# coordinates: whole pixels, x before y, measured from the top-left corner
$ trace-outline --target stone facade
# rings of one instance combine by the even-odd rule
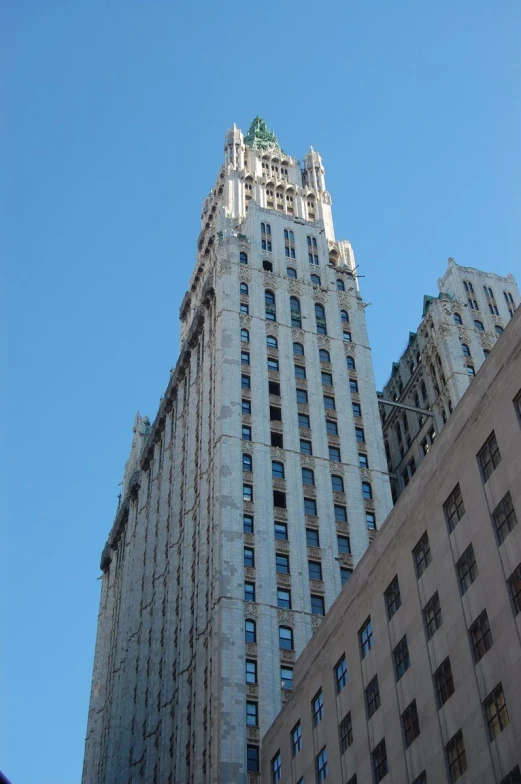
[[[296,664],[293,694],[262,741],[263,783],[293,784],[328,781],[338,784],[366,784],[378,781],[423,784],[457,781],[462,784],[515,784],[521,781],[521,561],[521,312],[517,312],[473,381],[376,538]]]
[[[211,194],[204,200],[196,266],[181,306],[181,352],[153,424],[137,416],[131,453],[125,470],[123,499],[102,557],[102,589],[83,777],[84,784],[194,782],[257,782],[260,739],[289,696],[293,663],[315,631],[392,505],[364,311],[351,244],[335,239],[321,156],[311,149],[301,166],[284,152],[258,117],[246,138],[236,126],[225,135],[225,161]]]
[[[382,423],[394,502],[406,486],[472,380],[512,317],[520,301],[519,291],[512,275],[505,277],[459,265],[449,258],[446,274],[438,282],[438,296],[424,296],[423,318],[416,332],[410,333],[407,345],[398,362],[393,364],[392,373],[379,397],[419,409],[429,410],[433,415],[381,405]]]

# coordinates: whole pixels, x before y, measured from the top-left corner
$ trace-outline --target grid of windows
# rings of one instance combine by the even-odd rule
[[[410,658],[406,634],[404,636],[393,650],[393,661],[396,681],[399,681],[410,666]]]
[[[348,680],[347,665],[345,654],[339,661],[335,666],[335,677],[336,693],[339,694],[347,684]]]
[[[478,454],[477,457],[481,472],[483,481],[485,483],[501,461],[501,457],[496,438],[495,433],[492,432]]]
[[[499,544],[501,544],[516,525],[517,520],[511,497],[508,491],[494,511],[492,516],[496,535]]]
[[[445,747],[449,771],[450,781],[454,782],[462,776],[467,771],[467,762],[465,748],[462,733],[460,729],[451,739]]]
[[[300,720],[295,726],[291,732],[292,746],[292,752],[294,758],[302,748],[302,732]]]
[[[454,489],[444,504],[444,511],[447,524],[450,532],[453,531],[458,521],[461,519],[465,512],[463,500],[459,484]]]
[[[376,674],[365,689],[365,698],[367,717],[369,720],[373,715],[380,706],[380,699],[378,678]]]
[[[486,699],[483,704],[484,711],[486,717],[489,739],[491,741],[501,733],[510,722],[503,689],[500,682]]]
[[[385,739],[381,739],[383,740],[376,746],[371,755],[372,759],[373,775],[375,784],[378,784],[385,777],[388,772],[388,764],[387,760]]]
[[[417,577],[419,578],[427,568],[431,561],[431,555],[429,541],[427,533],[425,533],[413,550],[413,555]]]
[[[508,580],[508,585],[513,611],[515,616],[521,612],[521,563],[514,571]]]
[[[324,717],[324,703],[322,690],[320,690],[315,696],[312,701],[312,714],[313,726],[315,727],[321,722]]]
[[[464,552],[456,564],[456,568],[459,584],[461,594],[464,594],[477,577],[478,571],[472,544],[470,544]]]
[[[342,720],[339,726],[339,733],[341,754],[344,754],[347,749],[353,742],[353,733],[352,726],[351,713],[349,712]]]
[[[390,621],[401,605],[401,599],[398,579],[397,575],[391,583],[385,592],[385,601],[388,619]]]
[[[420,729],[416,703],[414,699],[401,716],[405,748],[407,749],[420,734]]]
[[[423,612],[427,638],[429,641],[442,624],[442,616],[438,593],[436,592],[431,598],[424,608]]]
[[[492,647],[493,641],[487,613],[485,609],[472,625],[469,630],[469,634],[474,661],[476,663],[483,657],[488,650]]]

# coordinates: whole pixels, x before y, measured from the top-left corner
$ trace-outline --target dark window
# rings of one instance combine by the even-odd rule
[[[319,547],[319,534],[317,530],[306,528],[306,538],[307,546],[314,547]]]
[[[342,476],[336,475],[331,475],[332,487],[333,492],[339,492],[344,493],[344,482]]]
[[[478,330],[479,331],[483,332],[484,331],[484,327],[482,322],[478,320],[475,320],[474,323],[475,326]]]
[[[387,614],[389,620],[393,617],[401,605],[401,598],[398,577],[396,576],[387,589],[384,594]]]
[[[270,415],[270,421],[282,421],[282,413],[281,408],[275,406],[271,406],[269,407]]]
[[[321,280],[319,276],[315,274],[312,274],[311,277],[311,281],[313,285],[321,286]]]
[[[504,330],[503,329],[500,325],[495,325],[495,330],[498,335],[500,335],[502,334]]]
[[[286,509],[286,493],[278,491],[273,491],[273,501],[274,507]]]
[[[433,675],[436,694],[436,697],[438,709],[441,708],[454,692],[455,690],[451,666],[449,657],[447,657]]]
[[[289,565],[289,557],[284,555],[276,554],[276,569],[277,573],[286,574],[290,574]]]
[[[248,264],[248,257],[246,253],[244,252],[240,252],[240,263],[243,264]]]
[[[410,665],[410,657],[406,635],[403,637],[393,651],[393,661],[396,681],[399,681],[408,669]]]
[[[251,387],[251,379],[249,375],[246,375],[242,374],[241,377],[241,388],[246,389],[250,389]]]
[[[327,326],[324,307],[316,302],[315,304],[315,311],[317,330],[317,334],[327,335]]]
[[[430,547],[427,533],[425,533],[416,546],[413,551],[413,557],[415,565],[417,577],[419,578],[427,568],[431,561]]]
[[[301,343],[293,343],[293,354],[296,356],[304,356],[304,349]]]
[[[414,699],[401,716],[404,739],[404,744],[406,749],[411,745],[414,739],[418,737],[420,733],[420,729],[416,703]]]
[[[328,396],[324,395],[323,397],[325,410],[326,409],[333,410],[335,410],[335,398],[331,396]]]
[[[347,749],[353,742],[353,735],[351,715],[349,711],[342,721],[339,726],[339,730],[340,744],[341,754],[344,754]]]
[[[353,416],[358,417],[362,416],[361,408],[360,404],[356,402],[352,402],[352,406]]]
[[[333,435],[337,436],[338,434],[338,427],[336,421],[326,419],[326,430],[328,435]]]
[[[294,758],[302,748],[302,733],[300,720],[295,726],[291,732],[292,744],[292,752]]]
[[[508,580],[508,585],[514,616],[518,615],[521,611],[521,563],[514,571]]]
[[[279,648],[289,650],[293,650],[293,632],[291,628],[283,626],[279,626]]]
[[[466,357],[471,357],[471,353],[468,345],[464,343],[462,343],[461,346],[463,354]]]
[[[316,778],[317,784],[321,784],[324,782],[328,775],[327,748],[324,746],[317,756],[316,759]]]
[[[258,772],[260,768],[259,765],[259,747],[257,746],[247,745],[247,770],[251,772]]]
[[[353,357],[349,356],[347,357],[346,358],[346,363],[349,370],[355,370],[356,368],[355,361]]]
[[[423,610],[424,621],[426,630],[427,639],[430,640],[441,625],[443,621],[442,616],[438,593],[436,592],[425,606]]]
[[[270,381],[268,382],[269,390],[269,396],[274,395],[272,396],[280,397],[280,385],[278,382]]]
[[[284,479],[285,476],[284,465],[282,462],[276,461],[272,461],[272,478]]]
[[[272,780],[273,784],[281,780],[282,776],[282,772],[281,755],[279,750],[271,762],[272,768]]]
[[[242,428],[242,440],[249,441],[251,441],[252,431],[252,430],[250,426],[243,425]]]
[[[344,330],[343,333],[343,340],[347,342],[351,342],[352,340],[352,333],[349,331]],[[355,390],[351,387],[351,391],[358,391],[358,388]],[[351,384],[353,383],[351,380]]]
[[[243,454],[242,457],[242,467],[243,471],[251,472],[252,470],[252,456],[248,454]]]
[[[501,682],[499,683],[488,697],[484,700],[483,706],[486,718],[489,737],[490,742],[495,739],[505,728],[510,722]]]
[[[472,544],[467,547],[467,548],[456,564],[456,569],[458,577],[461,595],[463,595],[476,578],[478,572]]]
[[[302,468],[302,481],[304,485],[314,486],[315,483],[314,478],[314,473],[312,469],[306,468]]]
[[[301,328],[301,317],[300,302],[298,298],[291,296],[290,299],[290,304],[291,326],[294,328]]]
[[[319,358],[320,362],[330,363],[330,356],[329,352],[325,349],[320,349],[319,352]]]
[[[521,784],[521,772],[519,766],[516,766],[505,778],[501,780],[500,784]]]
[[[363,429],[358,427],[355,427],[355,431],[356,439],[357,442],[361,443],[365,442],[365,434]]]
[[[340,311],[341,319],[342,323],[349,323],[349,316],[347,312],[348,311],[342,310]]]
[[[308,394],[306,390],[298,389],[296,391],[296,400],[297,404],[307,404],[308,402]]]
[[[324,599],[322,596],[316,595],[311,594],[311,610],[312,614],[317,615],[325,615],[325,610]]]
[[[244,601],[255,602],[255,583],[245,583],[244,590]]]
[[[256,643],[256,626],[255,621],[247,619],[245,622],[245,643]]]
[[[257,683],[257,660],[246,660],[246,683],[253,684]]]
[[[350,554],[351,552],[350,541],[349,537],[345,536],[338,535],[337,538],[338,550],[340,554]]]
[[[346,685],[348,681],[347,664],[345,655],[344,654],[334,667],[335,671],[336,693],[339,694]]]
[[[449,533],[453,531],[458,521],[461,519],[465,512],[463,500],[459,484],[458,484],[449,496],[443,506],[446,520],[449,529]]]
[[[254,562],[254,552],[253,548],[246,548],[245,546],[244,551],[244,566],[247,567],[254,567],[255,563]]]
[[[341,462],[341,456],[340,449],[337,447],[329,446],[328,449],[329,456],[329,460],[339,462]]]
[[[249,305],[246,303],[241,302],[240,305],[240,312],[247,315],[249,314]]]
[[[272,272],[273,270],[273,263],[267,260],[263,260],[262,264],[264,272],[265,271]]]
[[[309,579],[322,581],[322,574],[321,563],[313,561],[308,561],[308,569]]]
[[[300,439],[300,450],[301,454],[312,455],[312,442],[308,440],[302,439]]]
[[[500,545],[516,525],[517,520],[509,491],[503,498],[495,509],[492,516],[497,539]]]
[[[385,777],[388,772],[388,767],[386,751],[385,739],[383,739],[372,752],[372,761],[374,782],[377,784]]]
[[[304,508],[305,514],[313,516],[317,516],[317,508],[315,499],[308,498],[304,498]]]
[[[298,424],[300,428],[310,429],[310,419],[309,415],[300,413],[298,415]]]
[[[336,284],[338,292],[339,291],[345,291],[345,285],[343,281],[344,280],[337,279]]]
[[[249,515],[243,515],[243,532],[245,533],[249,533],[253,534],[254,532],[254,523],[253,516]]]
[[[371,618],[369,617],[358,633],[359,637],[359,641],[361,653],[361,658],[364,659],[365,657],[373,647],[373,634],[372,629]]]
[[[346,507],[339,505],[335,504],[334,507],[335,521],[344,523],[347,522],[347,512]]]
[[[450,781],[454,782],[462,776],[467,771],[467,761],[462,732],[459,730],[451,739],[445,748],[449,770]]]
[[[372,488],[370,483],[368,482],[362,482],[362,486],[363,496],[364,500],[371,500],[373,496],[372,495]]]
[[[294,372],[295,378],[302,379],[306,379],[306,371],[305,367],[299,365],[295,365],[294,368]]]
[[[476,664],[483,657],[488,650],[492,647],[493,641],[488,618],[486,610],[484,610],[472,625],[469,630],[469,635],[474,661]]]
[[[457,325],[462,325],[462,321],[461,317],[459,313],[454,313],[454,317],[453,315],[454,320]]]
[[[274,447],[283,448],[283,434],[271,430],[270,434],[271,442],[271,446]]]
[[[368,458],[367,454],[361,453],[358,454],[359,462],[359,467],[368,469],[369,467],[368,462]]]
[[[277,599],[278,607],[282,609],[291,609],[291,592],[288,590],[277,588]]]
[[[324,716],[324,703],[322,690],[320,690],[315,696],[312,701],[312,710],[313,726],[316,727],[322,720]]]
[[[341,585],[344,586],[348,581],[352,575],[353,571],[354,570],[344,567],[340,567],[341,581]]]
[[[275,539],[287,541],[288,537],[287,524],[278,522],[275,522],[274,527]]]
[[[276,311],[275,296],[273,292],[266,290],[265,293],[265,316],[267,320],[276,321]]]

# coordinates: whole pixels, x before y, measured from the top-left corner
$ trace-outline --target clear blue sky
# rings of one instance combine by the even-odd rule
[[[420,320],[423,293],[433,292],[450,255],[458,262],[520,277],[521,4],[516,0],[365,1],[257,3],[180,3],[173,0],[3,0],[3,168],[2,257],[7,265],[4,305],[8,334],[8,392],[4,410],[3,479],[8,500],[3,542],[0,766],[15,784],[75,784],[80,780],[99,597],[99,557],[116,510],[118,487],[130,445],[135,410],[154,416],[178,353],[178,309],[194,263],[201,201],[212,185],[221,162],[224,134],[234,121],[245,130],[256,113],[263,115],[287,152],[301,157],[311,144],[323,155],[338,237],[352,241],[360,268],[378,387]]]

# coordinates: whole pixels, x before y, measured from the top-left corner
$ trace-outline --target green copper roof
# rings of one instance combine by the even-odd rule
[[[273,131],[268,128],[263,118],[257,115],[251,124],[248,132],[244,139],[247,146],[256,149],[267,149],[274,146],[281,149],[277,139]]]

